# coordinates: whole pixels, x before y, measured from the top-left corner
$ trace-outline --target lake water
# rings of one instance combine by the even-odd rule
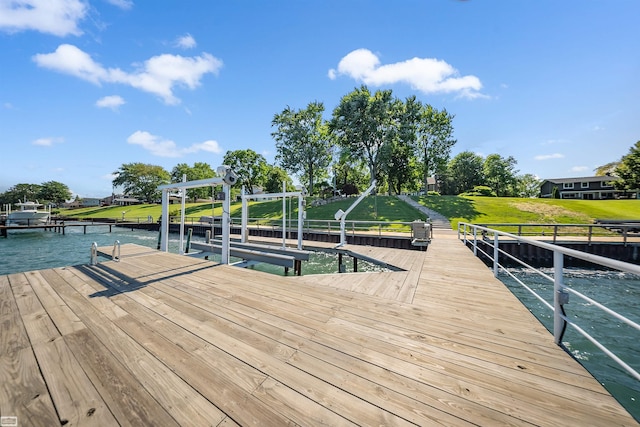
[[[90,262],[91,243],[96,242],[99,247],[112,247],[117,240],[122,244],[133,243],[157,249],[158,233],[112,226],[112,233],[107,226],[89,226],[85,235],[82,227],[68,227],[64,235],[54,232],[38,230],[34,231],[9,231],[8,238],[0,238],[0,274],[5,274],[72,265],[86,264]],[[303,275],[334,273],[338,273],[338,259],[336,254],[319,252],[312,253],[309,262],[303,262],[302,271]],[[386,268],[363,260],[359,260],[357,266],[359,272],[376,271],[384,271]],[[284,268],[265,264],[258,264],[250,268],[275,274],[284,275]],[[169,241],[169,252],[179,253],[179,234],[171,234]],[[353,258],[344,255],[343,264],[347,273],[353,271]],[[202,236],[193,236],[191,241],[205,241]],[[210,257],[212,261],[220,262],[220,255]],[[239,261],[232,258],[232,262]]]
[[[640,278],[632,274],[619,272],[569,268],[565,270],[564,283],[584,295],[623,315],[636,323],[640,323]],[[564,344],[575,358],[636,418],[640,422],[640,383],[586,338],[568,324],[563,340]],[[640,332],[608,315],[598,308],[572,294],[569,303],[565,305],[566,315],[579,326],[634,369],[640,372]],[[529,292],[503,272],[499,277],[552,334],[553,332],[553,313]],[[553,284],[534,273],[512,269],[515,275],[553,306]],[[553,276],[553,269],[542,269],[548,276]]]
[[[121,244],[134,243],[153,248],[157,247],[158,233],[114,227],[110,233],[108,226],[87,227],[87,234],[83,234],[83,227],[68,227],[65,235],[49,231],[9,232],[8,238],[0,238],[0,274],[4,274],[90,263],[90,247],[94,241],[100,246],[112,246],[117,239]],[[586,367],[635,418],[640,421],[640,383],[620,368],[590,342],[569,326],[563,340],[575,358]],[[626,274],[588,270],[571,269],[564,282],[636,322],[640,322],[640,281],[637,276]],[[568,315],[579,320],[581,326],[594,336],[636,370],[640,370],[640,333],[623,324],[611,321],[597,309],[572,297],[570,303],[565,306]],[[505,275],[500,278],[548,329],[553,330],[552,313],[519,285]],[[337,272],[337,262],[334,254],[316,254],[312,262],[303,264],[303,274],[313,274],[327,272]],[[539,276],[530,274],[525,283],[530,284],[549,301],[552,297],[552,285],[545,283]],[[281,267],[258,265],[254,268],[277,274],[284,274]],[[169,243],[170,252],[178,253],[179,240],[177,235],[171,235]],[[381,269],[361,260],[357,263],[359,271]],[[345,257],[347,271],[351,270],[352,262],[349,257]],[[193,241],[203,241],[202,237],[194,236]]]

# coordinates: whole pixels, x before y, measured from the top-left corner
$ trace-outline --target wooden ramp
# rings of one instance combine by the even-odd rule
[[[605,426],[638,424],[583,368],[553,342],[552,337],[501,283],[451,234],[438,230],[429,249],[411,261],[416,270],[397,274],[363,273],[335,275],[329,284],[321,276],[283,277],[125,245],[119,262],[107,261],[94,266],[76,266],[0,276],[0,416],[16,417],[20,425],[90,425],[217,426],[348,425],[440,425]],[[385,283],[392,283],[400,289],[380,296]],[[403,258],[390,252],[384,256]]]

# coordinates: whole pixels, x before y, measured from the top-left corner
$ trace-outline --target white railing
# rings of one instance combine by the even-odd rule
[[[475,256],[482,254],[493,263],[493,270],[496,277],[501,270],[529,292],[545,306],[553,311],[554,319],[553,331],[555,343],[562,346],[562,338],[567,325],[571,326],[636,379],[640,381],[640,374],[566,315],[564,305],[568,303],[569,295],[573,295],[601,310],[606,314],[640,332],[640,325],[615,311],[564,284],[564,256],[568,256],[595,264],[606,268],[633,274],[640,276],[640,266],[547,243],[479,225],[460,222],[458,226],[458,236],[466,245],[470,244]],[[515,241],[543,248],[553,252],[553,264],[554,272],[551,276],[500,249],[500,237],[507,240],[511,243]],[[547,280],[554,284],[553,304],[551,304],[499,262],[501,257],[505,258],[537,274]]]

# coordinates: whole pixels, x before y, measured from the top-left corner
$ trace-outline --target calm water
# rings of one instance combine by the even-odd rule
[[[8,238],[0,238],[0,274],[4,274],[89,263],[91,243],[95,242],[100,246],[112,246],[116,240],[124,243],[134,243],[153,248],[157,247],[158,233],[113,227],[112,232],[106,227],[88,227],[86,236],[81,227],[67,229],[66,235],[45,231],[9,233]],[[640,322],[640,281],[637,276],[619,273],[572,269],[564,282],[636,322]],[[640,422],[640,382],[635,380],[571,327],[568,327],[563,340],[575,358],[587,368],[621,403]],[[635,369],[640,371],[640,333],[625,325],[612,321],[599,310],[573,296],[565,308],[568,315],[579,321],[581,326]],[[552,313],[525,290],[506,276],[499,277],[548,329],[553,330]],[[337,272],[337,259],[335,254],[314,254],[312,261],[303,265],[303,274]],[[552,284],[548,284],[536,275],[529,275],[525,282],[533,287],[550,302],[552,297]],[[258,265],[253,268],[278,274],[284,273],[281,267]],[[177,254],[179,246],[178,235],[171,235],[168,249]],[[380,267],[359,260],[358,271],[379,270]],[[344,257],[347,271],[352,269],[352,258]],[[201,237],[194,237],[193,241],[202,241]]]
[[[640,278],[634,274],[583,269],[566,269],[564,283],[586,296],[621,314],[636,323],[640,323]],[[571,326],[567,326],[563,341],[572,354],[636,419],[640,422],[640,381],[635,379]],[[640,332],[606,314],[598,308],[571,294],[569,304],[565,305],[565,310],[568,317],[589,334],[614,353],[636,371],[640,371]],[[553,334],[553,313],[525,289],[504,273],[499,277],[545,326]],[[553,306],[553,283],[542,279],[539,275],[515,270],[511,270],[518,277]],[[553,276],[552,269],[543,269],[548,275]]]
[[[9,231],[8,238],[0,238],[0,274],[5,274],[89,263],[91,246],[94,241],[100,246],[112,247],[116,240],[122,244],[133,243],[157,249],[158,233],[114,227],[110,233],[108,226],[87,226],[87,235],[83,231],[83,227],[68,227],[65,235],[47,231]],[[338,255],[320,252],[311,254],[309,262],[303,262],[302,271],[304,275],[315,274],[338,273]],[[284,274],[284,268],[265,264],[259,264],[249,268],[276,274]],[[357,271],[384,271],[385,268],[359,259]],[[179,253],[179,235],[171,234],[169,241],[169,252]],[[353,259],[345,255],[343,262],[347,272],[353,271]],[[204,237],[194,236],[192,241],[204,241]],[[211,260],[219,262],[220,257],[212,256]],[[232,258],[232,262],[237,260]]]

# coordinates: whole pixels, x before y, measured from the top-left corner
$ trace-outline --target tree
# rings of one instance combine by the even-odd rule
[[[254,187],[259,186],[264,186],[268,165],[265,158],[261,155],[250,149],[243,150],[227,151],[222,162],[231,167],[238,177],[237,186],[244,186],[246,190],[249,194],[253,194]]]
[[[38,199],[42,186],[37,184],[31,184],[21,183],[15,185],[7,190],[2,196],[2,203],[13,204],[23,201],[34,201]]]
[[[209,164],[202,162],[195,162],[192,168],[185,163],[181,163],[172,168],[171,177],[172,182],[182,182],[184,174],[187,178],[187,181],[192,181],[206,179],[215,177],[216,173]],[[187,197],[193,200],[211,198],[213,189],[210,185],[205,187],[201,187],[189,189],[187,191]]]
[[[457,141],[452,138],[453,132],[453,128],[452,121],[454,117],[445,110],[440,111],[434,108],[430,105],[421,105],[414,97],[407,99],[407,103],[417,104],[419,108],[419,114],[417,118],[416,135],[416,143],[422,159],[422,177],[425,190],[427,189],[427,179],[431,176],[443,175],[451,156],[451,150]]]
[[[471,189],[477,185],[482,185],[484,180],[483,173],[483,158],[475,153],[468,151],[464,151],[455,156],[449,163],[447,173],[449,183],[447,192],[454,194],[458,194]]]
[[[115,177],[112,182],[113,186],[122,186],[125,193],[148,203],[152,203],[160,199],[162,191],[158,190],[158,186],[169,183],[171,177],[169,173],[160,166],[140,163],[130,163],[128,164],[123,164],[118,170],[114,172]]]
[[[372,95],[367,87],[363,85],[342,98],[339,105],[334,109],[332,119],[329,125],[330,130],[334,135],[339,145],[344,148],[348,148],[351,155],[364,157],[369,168],[370,180],[379,179],[381,161],[382,147],[393,140],[398,127],[394,116],[393,101],[391,90],[377,91]]]
[[[540,193],[540,189],[541,181],[536,175],[532,174],[524,174],[516,177],[515,190],[515,196],[519,197],[528,198],[533,198],[538,197]]]
[[[264,191],[268,193],[278,193],[282,192],[282,183],[285,182],[286,184],[287,191],[293,190],[293,182],[289,176],[287,175],[286,171],[281,168],[276,166],[268,165],[266,175],[265,182]]]
[[[640,141],[637,141],[634,146],[631,147],[628,154],[622,157],[619,166],[615,169],[615,173],[618,178],[614,183],[615,188],[625,191],[632,190],[636,190],[640,189]]]
[[[42,201],[46,201],[57,204],[61,204],[70,199],[72,196],[71,192],[68,187],[64,184],[59,182],[53,181],[43,182],[39,190],[38,198]]]
[[[406,104],[397,99],[393,101],[393,115],[396,121],[396,131],[394,137],[382,146],[381,167],[386,174],[390,191],[400,195],[403,189],[412,190],[417,190],[417,166],[418,160],[415,153],[417,125],[421,110],[421,106],[414,98],[407,98]]]
[[[614,173],[615,173],[616,168],[620,165],[621,161],[612,161],[614,162],[610,162],[598,167],[594,170],[596,176],[601,176],[610,175]]]
[[[281,167],[286,171],[298,175],[300,179],[309,189],[310,193],[313,193],[314,182],[327,177],[327,169],[330,163],[332,155],[332,147],[326,122],[321,118],[324,111],[324,105],[318,101],[309,103],[306,109],[293,110],[289,107],[285,108],[280,114],[276,114],[272,122],[272,126],[276,126],[276,130],[271,134],[276,141],[277,154],[276,159]]]
[[[498,197],[509,195],[509,191],[514,189],[516,181],[516,175],[517,171],[514,169],[517,162],[514,157],[510,156],[506,159],[498,154],[490,154],[485,158],[483,166],[483,172],[485,180],[485,183],[493,189]]]

